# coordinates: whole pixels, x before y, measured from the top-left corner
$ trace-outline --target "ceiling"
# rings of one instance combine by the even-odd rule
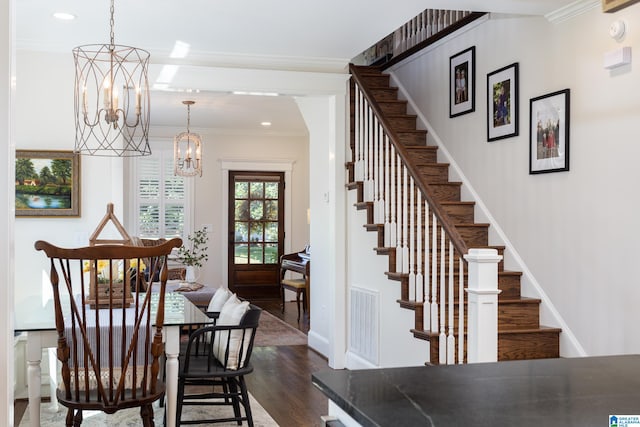
[[[391,3],[384,0],[349,1],[337,0],[308,1],[292,0],[130,0],[115,2],[115,43],[143,48],[151,53],[151,66],[158,69],[164,64],[249,68],[292,69],[304,71],[343,72],[350,60],[426,8],[436,8],[544,15],[565,6],[575,0],[406,0]],[[197,102],[192,108],[191,128],[214,128],[221,131],[245,130],[295,134],[306,133],[306,128],[293,98],[286,96],[273,97],[238,95],[210,92],[186,93],[180,89],[172,91],[154,91],[151,95],[151,126],[165,125],[178,127],[186,125],[186,109],[180,101],[191,98]],[[16,45],[18,49],[71,53],[72,48],[79,45],[109,43],[109,2],[93,0],[14,0],[16,8]],[[171,58],[170,54],[177,41],[189,44],[188,54],[183,58]],[[61,21],[52,17],[53,12],[69,12],[77,18],[71,21]],[[263,121],[271,121],[271,127],[265,128],[259,124]]]

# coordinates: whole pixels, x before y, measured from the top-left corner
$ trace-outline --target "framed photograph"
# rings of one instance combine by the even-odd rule
[[[602,8],[603,12],[611,13],[627,7],[633,4],[638,2],[639,0],[602,0]]]
[[[70,151],[16,150],[15,177],[15,211],[17,217],[80,217],[80,156]]]
[[[493,141],[518,135],[518,63],[514,63],[493,72],[487,75],[487,135],[488,141]]]
[[[529,173],[532,174],[565,171],[569,171],[569,149],[570,89],[558,91],[530,99],[530,162]]]
[[[475,45],[450,57],[450,117],[454,117],[475,111]]]

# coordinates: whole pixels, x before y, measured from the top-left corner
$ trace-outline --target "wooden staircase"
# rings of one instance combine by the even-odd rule
[[[390,86],[389,76],[372,67],[351,67],[352,74],[357,75],[360,87],[364,87],[374,97],[368,101],[377,104],[383,116],[378,119],[386,121],[394,131],[399,143],[407,150],[409,159],[404,161],[412,163],[413,169],[420,172],[412,179],[419,180],[430,189],[440,207],[447,215],[468,248],[494,248],[502,255],[505,249],[501,246],[490,246],[488,240],[488,224],[476,223],[474,219],[474,202],[461,201],[460,191],[462,183],[449,181],[449,164],[437,162],[437,146],[427,146],[427,131],[416,129],[416,116],[407,114],[407,102],[398,99],[398,89]],[[523,297],[520,292],[521,272],[505,270],[501,261],[498,267],[498,287],[502,291],[498,299],[498,360],[511,360],[559,357],[559,339],[560,329],[541,326],[539,322],[540,299]],[[350,161],[347,165],[349,179],[348,188],[357,191],[357,209],[367,209],[367,230],[378,233],[377,253],[388,257],[388,278],[401,286],[400,307],[415,311],[415,326],[411,331],[415,337],[430,341],[431,363],[438,363],[439,345],[438,333],[425,330],[423,323],[423,303],[409,300],[409,274],[396,272],[396,255],[395,248],[384,247],[384,224],[375,223],[373,202],[364,201],[363,182],[355,180],[354,163]],[[355,122],[354,103],[355,85],[352,77],[351,92],[351,148],[354,153],[355,141]]]

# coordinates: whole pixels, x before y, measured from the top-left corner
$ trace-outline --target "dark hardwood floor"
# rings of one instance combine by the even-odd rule
[[[322,425],[320,417],[326,414],[328,408],[327,398],[311,384],[311,373],[329,368],[326,358],[303,344],[295,346],[271,346],[254,348],[252,359],[255,371],[247,377],[247,385],[250,392],[281,427],[313,427]],[[309,332],[309,316],[305,313],[298,322],[295,302],[286,302],[285,313],[281,312],[279,300],[255,300],[254,303],[263,309],[305,333]],[[27,406],[26,399],[15,400],[15,426],[19,425]]]

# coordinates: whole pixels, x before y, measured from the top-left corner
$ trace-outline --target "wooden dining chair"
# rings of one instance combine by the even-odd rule
[[[250,427],[254,426],[245,376],[253,371],[250,360],[261,311],[257,306],[247,304],[241,315],[237,308],[230,314],[223,309],[220,313],[216,324],[200,328],[191,334],[184,356],[181,357],[178,384],[177,426],[188,424],[206,424],[226,422],[235,422],[240,426],[244,420]],[[183,407],[188,406],[204,407],[208,405],[216,406],[227,405],[233,408],[233,416],[224,414],[214,416],[205,414],[199,417],[183,419]],[[198,346],[205,350],[197,350]]]
[[[182,245],[181,239],[176,238],[157,246],[146,247],[111,244],[69,249],[58,247],[44,241],[36,241],[35,248],[44,252],[50,258],[50,279],[53,290],[56,329],[58,334],[57,357],[62,365],[62,382],[57,392],[59,402],[67,408],[66,426],[81,426],[84,410],[97,410],[110,414],[122,409],[139,407],[143,426],[154,426],[152,403],[164,395],[165,387],[158,374],[160,358],[163,352],[162,331],[164,319],[164,305],[167,276],[167,257],[173,249]],[[152,271],[159,265],[159,293],[141,293],[142,274],[138,269],[142,259],[150,259]],[[94,287],[92,294],[97,298],[88,303],[89,287]],[[134,292],[131,296],[125,291],[130,287]]]

